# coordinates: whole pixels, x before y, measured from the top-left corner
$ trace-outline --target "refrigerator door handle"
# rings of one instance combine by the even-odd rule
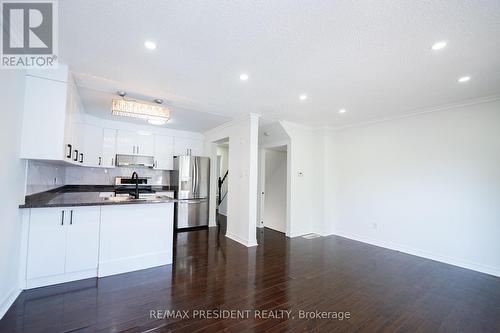
[[[194,197],[195,189],[195,176],[196,168],[195,161],[194,159],[190,157],[191,161],[190,160],[191,170],[191,193],[190,197]]]
[[[195,169],[195,173],[194,184],[195,185],[194,189],[194,193],[193,193],[195,197],[198,197],[199,193],[198,192],[198,181],[199,167],[198,160],[196,157],[194,160]]]

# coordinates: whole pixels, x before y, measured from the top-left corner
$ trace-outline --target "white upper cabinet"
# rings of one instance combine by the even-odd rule
[[[113,129],[109,129],[105,128],[103,131],[102,152],[102,157],[100,166],[105,167],[115,167],[116,145],[117,130]]]
[[[131,155],[135,154],[136,148],[136,144],[135,139],[136,135],[134,132],[122,130],[118,130],[117,132],[116,139],[116,153],[119,154]]]
[[[29,70],[26,75],[25,100],[23,118],[21,147],[20,158],[62,161],[78,164],[81,156],[82,151],[77,123],[83,112],[83,107],[78,95],[77,89],[69,73],[67,66],[61,64],[57,70]]]
[[[152,133],[134,129],[130,126],[123,126],[128,130],[104,128],[95,121],[88,121],[77,87],[67,66],[60,64],[58,70],[28,70],[26,75],[25,96],[25,104],[23,118],[20,157],[26,159],[61,161],[81,166],[98,167],[114,167],[116,154],[151,156],[155,157],[155,168],[161,170],[173,170],[173,155],[186,155],[190,149],[192,155],[204,155],[204,143],[202,139],[170,136],[168,132]]]
[[[68,127],[66,123],[66,111],[68,87],[67,82],[58,81],[26,75],[25,98],[25,103],[23,117],[21,148],[20,157],[28,159],[57,160],[65,160],[65,155],[71,155],[65,141],[65,131]]]
[[[152,156],[154,155],[154,135],[149,133],[133,132],[135,131],[118,130],[116,138],[116,153],[119,154],[133,155]]]
[[[154,135],[150,133],[146,133],[138,132],[137,134],[136,143],[137,141],[136,153],[137,155],[148,156],[153,156],[154,154]]]
[[[198,156],[203,156],[204,154],[203,144],[203,140],[199,139],[183,138],[175,137],[174,142],[174,155],[178,156],[183,155],[187,155],[188,150],[191,149],[191,155]]]
[[[174,138],[170,136],[160,135],[155,135],[155,149],[154,153],[155,161],[155,169],[164,170],[173,170],[173,156],[174,142]]]
[[[82,135],[82,151],[81,159],[79,159],[79,163],[84,164],[82,165],[87,166],[96,167],[101,166],[102,162],[103,148],[103,129],[97,126],[85,124],[81,125],[83,137]]]

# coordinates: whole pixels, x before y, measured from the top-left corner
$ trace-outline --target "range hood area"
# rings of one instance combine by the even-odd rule
[[[116,157],[116,166],[119,167],[144,167],[153,168],[154,166],[154,160],[153,156],[149,156],[129,155],[117,154]]]

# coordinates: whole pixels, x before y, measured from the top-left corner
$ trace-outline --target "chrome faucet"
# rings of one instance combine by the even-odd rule
[[[139,199],[139,177],[137,173],[137,172],[134,171],[131,178],[132,181],[135,180],[135,191],[133,195],[136,198],[134,199]]]

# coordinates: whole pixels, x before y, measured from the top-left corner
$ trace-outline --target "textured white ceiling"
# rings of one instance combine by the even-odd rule
[[[267,119],[282,119],[316,126],[341,126],[383,117],[402,115],[422,109],[500,93],[500,0],[453,1],[409,1],[380,0],[376,1],[253,0],[239,1],[205,0],[196,1],[124,0],[60,0],[61,59],[82,77],[97,77],[111,80],[106,89],[126,89],[143,95],[164,97],[178,115],[184,110],[212,113],[195,126],[202,128],[251,112],[261,113]],[[447,40],[449,46],[438,52],[430,50],[434,41]],[[156,40],[158,49],[150,52],[142,46],[146,39]],[[463,75],[471,75],[471,82],[459,85],[455,80]],[[83,97],[86,105],[96,100],[95,93]],[[247,82],[240,82],[239,75],[244,71],[251,76]],[[297,97],[304,92],[309,98],[302,103]],[[100,113],[99,103],[94,103],[94,113]],[[349,111],[341,116],[337,112],[340,107]]]

